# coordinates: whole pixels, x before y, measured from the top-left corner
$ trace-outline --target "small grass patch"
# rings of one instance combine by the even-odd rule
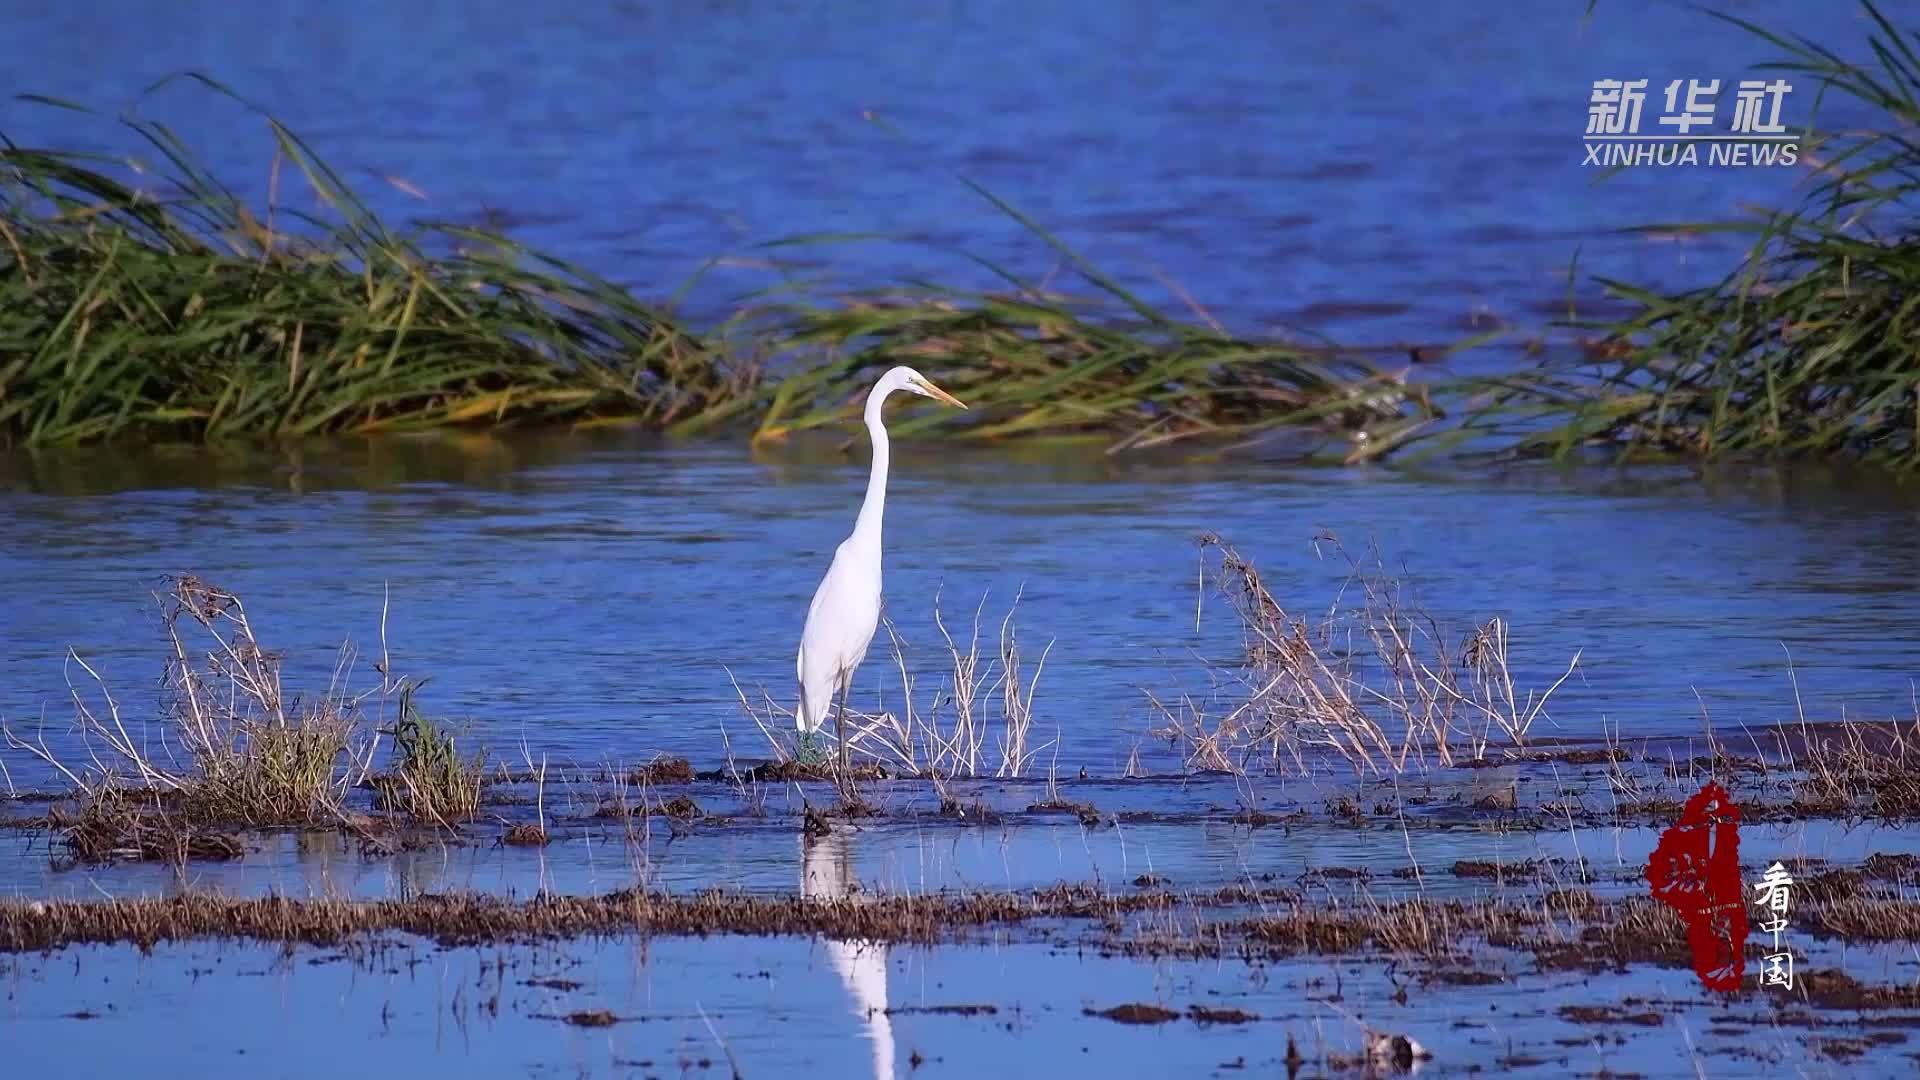
[[[240,852],[227,831],[246,828],[336,826],[356,819],[347,807],[350,790],[371,786],[384,809],[441,826],[472,818],[479,804],[485,755],[462,756],[446,728],[422,715],[416,704],[417,683],[392,677],[383,644],[379,684],[356,690],[348,685],[358,656],[351,644],[343,645],[325,688],[304,696],[285,688],[280,654],[263,644],[239,596],[190,575],[169,579],[167,591],[158,595],[167,650],[157,715],[151,723],[131,719],[103,676],[75,651],[68,654],[69,689],[85,761],[69,763],[53,752],[40,732],[30,736],[0,725],[7,747],[36,755],[69,783],[76,808],[48,816],[76,857],[229,857]],[[374,772],[380,742],[392,739],[391,769]],[[383,721],[397,698],[393,722]]]
[[[158,595],[167,645],[159,717],[169,735],[154,752],[147,739],[135,737],[104,677],[75,652],[68,652],[69,688],[79,732],[92,752],[85,764],[71,767],[54,756],[41,738],[28,739],[6,728],[7,745],[35,754],[62,774],[90,806],[82,817],[91,820],[119,811],[142,814],[159,809],[191,821],[257,826],[322,824],[339,820],[344,796],[373,753],[373,742],[357,724],[360,700],[333,686],[319,695],[298,699],[283,688],[280,655],[262,645],[239,597],[191,575],[169,580],[168,592]],[[343,650],[336,675],[351,665],[351,650]],[[93,692],[85,692],[73,672],[83,672]]]
[[[486,764],[485,750],[463,757],[455,737],[442,722],[431,720],[420,711],[416,703],[417,683],[404,683],[399,692],[398,717],[393,727],[385,732],[393,739],[395,764],[391,772],[371,778],[381,807],[446,826],[471,819],[479,809]]]

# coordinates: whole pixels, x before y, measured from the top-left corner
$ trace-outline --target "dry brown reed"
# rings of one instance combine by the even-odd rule
[[[947,625],[937,592],[932,615],[946,654],[940,665],[939,683],[920,706],[915,689],[925,676],[916,674],[908,662],[909,647],[890,618],[883,620],[901,690],[898,709],[874,713],[848,707],[848,752],[857,758],[939,781],[952,777],[1019,777],[1028,774],[1037,755],[1053,743],[1032,744],[1036,687],[1053,644],[1050,640],[1029,672],[1024,666],[1014,618],[1022,595],[1017,593],[1000,623],[996,651],[983,657],[981,637],[986,596],[977,605],[969,637],[962,644]],[[755,702],[728,671],[742,711],[756,726],[782,764],[794,759],[785,733],[794,730],[794,710],[778,703],[763,685]],[[996,743],[989,748],[988,737],[997,733]]]
[[[1215,700],[1204,702],[1184,694],[1170,703],[1148,694],[1161,723],[1155,733],[1184,749],[1188,767],[1242,772],[1255,762],[1307,771],[1309,753],[1327,752],[1364,774],[1380,775],[1483,756],[1494,746],[1525,746],[1530,731],[1559,687],[1579,669],[1578,651],[1558,678],[1541,692],[1520,693],[1509,663],[1509,625],[1497,616],[1480,625],[1457,647],[1436,618],[1413,601],[1403,580],[1387,571],[1376,549],[1364,559],[1353,555],[1329,532],[1315,536],[1316,553],[1330,552],[1347,563],[1347,579],[1317,626],[1291,614],[1270,589],[1252,561],[1215,534],[1200,536],[1201,556],[1215,560],[1214,585],[1237,619],[1244,643],[1240,658],[1211,664]]]
[[[1276,957],[1303,955],[1379,954],[1429,961],[1470,959],[1490,947],[1531,953],[1542,969],[1609,969],[1636,963],[1684,967],[1692,964],[1684,922],[1650,898],[1605,899],[1577,889],[1520,898],[1424,899],[1315,905],[1286,890],[1234,886],[1183,895],[1156,888],[1113,894],[1091,885],[1065,885],[1027,891],[831,896],[761,895],[714,891],[684,897],[637,889],[594,895],[543,894],[526,900],[471,894],[424,895],[404,899],[244,898],[200,893],[98,901],[0,898],[0,954],[92,943],[154,943],[208,938],[336,945],[390,933],[407,933],[456,944],[617,935],[814,935],[888,943],[931,944],[967,940],[982,931],[1077,920],[1103,930],[1108,946],[1129,954]],[[1883,941],[1920,941],[1920,904],[1906,896],[1878,895],[1802,903],[1800,919],[1826,933]]]
[[[205,850],[205,827],[307,826],[345,822],[347,794],[358,785],[375,786],[390,808],[441,824],[471,816],[478,802],[481,766],[454,756],[452,739],[413,705],[418,683],[395,678],[386,650],[384,604],[378,684],[353,690],[357,652],[350,642],[341,646],[326,686],[310,696],[291,695],[283,685],[282,654],[264,646],[239,596],[189,574],[169,579],[166,591],[156,595],[167,645],[157,723],[131,722],[103,675],[76,652],[68,651],[68,685],[83,762],[62,761],[39,731],[30,738],[0,724],[7,746],[39,757],[70,784],[81,809],[62,834],[80,857],[185,846]],[[397,752],[391,773],[374,773],[378,747],[390,734]],[[383,726],[396,699],[395,725]]]

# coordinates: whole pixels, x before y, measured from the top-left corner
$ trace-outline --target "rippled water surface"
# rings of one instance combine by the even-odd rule
[[[1903,1065],[1897,1044],[1847,1066],[1809,1054],[1803,1031],[1770,1028],[1766,1002],[1715,1014],[1711,1032],[1694,1029],[1712,1007],[1686,972],[1639,972],[1577,980],[1523,976],[1506,985],[1466,990],[1436,985],[1395,1003],[1396,980],[1374,964],[1282,963],[1249,976],[1236,964],[1124,961],[1083,950],[1027,944],[978,949],[914,949],[723,938],[709,941],[581,943],[538,948],[446,949],[405,941],[363,952],[166,945],[147,957],[128,949],[82,948],[56,958],[0,961],[0,973],[17,992],[8,1029],[22,1039],[13,1060],[30,1075],[59,1071],[73,1060],[57,1048],[101,1031],[86,1060],[107,1076],[148,1068],[146,1048],[165,1039],[169,1060],[196,1075],[242,1069],[246,1075],[333,1077],[341,1070],[525,1077],[794,1075],[809,1071],[837,1077],[1102,1075],[1120,1077],[1283,1075],[1289,1034],[1311,1055],[1355,1052],[1363,1018],[1390,1014],[1419,1031],[1436,1058],[1419,1075],[1444,1077],[1480,1074],[1696,1076],[1694,1053],[1708,1075],[1896,1075]],[[1182,1013],[1193,1007],[1243,1012],[1245,1022],[1201,1025],[1183,1017],[1167,1025],[1124,1025],[1087,1012],[1138,1003]],[[1624,997],[1652,1010],[1651,1023],[1596,1025],[1567,1021],[1559,1011]],[[217,1008],[224,1031],[219,1039],[176,1038]],[[565,1018],[603,1010],[608,1027],[575,1027]]]
[[[1322,5],[1019,3],[878,4],[586,3],[536,18],[503,2],[396,7],[360,0],[324,5],[275,0],[239,8],[196,0],[156,9],[122,0],[76,5],[33,0],[11,12],[11,85],[118,110],[169,72],[202,69],[287,120],[386,209],[470,221],[492,214],[521,234],[663,298],[713,255],[747,258],[707,279],[706,303],[770,283],[766,258],[825,259],[858,278],[925,272],[954,283],[994,283],[948,249],[962,248],[1039,277],[1053,265],[1047,250],[952,178],[958,169],[1022,207],[1132,286],[1184,308],[1163,282],[1174,280],[1212,313],[1249,330],[1296,324],[1365,342],[1453,339],[1498,319],[1529,328],[1565,311],[1566,270],[1578,247],[1580,271],[1662,282],[1699,281],[1725,271],[1727,250],[1704,241],[1614,236],[1623,225],[1730,218],[1743,203],[1778,202],[1805,173],[1797,169],[1640,169],[1597,185],[1580,147],[1593,79],[1649,78],[1644,131],[1657,131],[1662,89],[1673,78],[1733,80],[1772,52],[1739,30],[1662,0],[1569,1],[1514,10],[1467,1]],[[236,189],[264,199],[272,144],[252,117],[175,86],[142,105],[174,125]],[[1853,4],[1752,0],[1732,6],[1740,16],[1845,49],[1868,31]],[[18,139],[133,149],[64,112],[0,102],[0,130]],[[848,250],[753,250],[786,235],[851,232],[907,236],[912,242]],[[1814,115],[1810,83],[1787,100],[1786,122],[1802,125]],[[400,177],[424,202],[382,178]]]
[[[498,224],[656,297],[724,254],[688,299],[702,316],[784,276],[988,284],[961,248],[1040,279],[1054,256],[952,177],[976,177],[1154,300],[1255,333],[1302,327],[1367,344],[1444,341],[1505,323],[1513,346],[1568,309],[1567,268],[1671,285],[1712,280],[1731,256],[1716,240],[1615,234],[1619,226],[1728,217],[1790,196],[1800,170],[1644,170],[1597,183],[1579,148],[1594,78],[1738,78],[1765,47],[1676,4],[1425,5],[600,3],[540,13],[507,4],[52,4],[15,4],[2,54],[14,88],[120,109],[165,73],[200,68],[287,120],[389,212]],[[554,845],[534,852],[442,838],[372,857],[335,833],[249,835],[246,856],[225,864],[72,866],[42,828],[0,830],[0,896],[88,898],[203,890],[318,896],[724,886],[759,892],[895,891],[1165,879],[1177,891],[1274,880],[1329,903],[1503,890],[1452,862],[1590,864],[1595,893],[1639,892],[1652,827],[1511,831],[1464,796],[1392,817],[1242,827],[1233,811],[1320,809],[1318,780],[1180,778],[1181,759],[1151,737],[1148,697],[1206,696],[1208,660],[1233,659],[1240,641],[1225,611],[1200,595],[1195,534],[1216,531],[1255,559],[1281,603],[1310,620],[1338,601],[1347,566],[1316,535],[1379,549],[1454,641],[1495,614],[1509,620],[1519,688],[1542,688],[1581,656],[1534,736],[1656,738],[1809,717],[1912,715],[1920,605],[1920,491],[1874,475],[1820,468],[1303,468],[1262,457],[897,445],[886,533],[886,601],[923,706],[949,677],[934,602],[963,637],[978,608],[989,653],[1015,595],[1022,656],[1046,661],[1034,700],[1040,772],[1110,817],[1101,827],[1027,811],[1044,778],[967,789],[1008,816],[982,824],[900,814],[802,843],[792,788],[749,794],[708,779],[685,789],[715,818],[633,830],[597,817],[594,789],[488,803],[487,822],[550,814]],[[398,673],[429,676],[422,705],[465,724],[496,756],[588,764],[683,754],[701,768],[767,754],[734,689],[791,699],[794,651],[810,594],[851,522],[866,472],[864,438],[828,439],[758,449],[612,433],[390,438],[252,448],[123,447],[0,455],[0,721],[77,762],[69,682],[156,754],[162,575],[192,572],[241,595],[265,645],[284,650],[290,690],[319,691],[349,639],[363,686],[383,648]],[[156,1045],[184,1076],[453,1071],[478,1075],[726,1075],[734,1052],[748,1075],[1277,1075],[1289,1035],[1346,1052],[1364,1021],[1414,1033],[1437,1051],[1431,1073],[1693,1075],[1696,1048],[1713,1075],[1838,1074],[1803,1027],[1774,1025],[1777,999],[1709,1002],[1690,973],[1653,967],[1578,980],[1516,964],[1487,986],[1414,985],[1377,955],[1263,964],[1131,961],[1042,937],[916,950],[789,938],[587,942],[450,950],[403,938],[343,952],[194,943],[0,957],[7,1065],[25,1075],[151,1073]],[[272,152],[256,119],[174,85],[147,99],[243,195],[264,198]],[[1750,823],[1742,861],[1913,851],[1911,829]],[[0,131],[19,142],[131,151],[110,126],[8,99]],[[1752,0],[1738,14],[1845,49],[1866,32],[1852,5]],[[1085,1014],[1127,1002],[1243,1007],[1256,1024],[1132,1027]],[[1807,936],[1810,966],[1911,983],[1912,956]],[[866,709],[899,709],[902,687],[883,635],[854,689]],[[1564,1006],[1628,1001],[1662,1014],[1653,1024],[1574,1025]],[[58,777],[31,752],[0,747],[0,786],[44,790]],[[886,232],[908,242],[768,250],[766,240],[822,232]],[[1903,1037],[1887,1037],[1858,1066],[1900,1068]],[[1550,763],[1520,778],[1539,802],[1563,781]],[[1602,814],[1612,797],[1596,771],[1581,799]],[[1408,783],[1511,784],[1495,771]],[[575,1027],[566,1015],[604,1007],[612,1027]],[[929,792],[880,785],[887,810]],[[1810,85],[1786,109],[1796,126],[1811,115]],[[765,818],[728,801],[786,800]],[[1134,756],[1154,780],[1116,782]],[[112,706],[67,650],[103,676]],[[996,1013],[913,1012],[977,1003]],[[1463,363],[1515,363],[1496,348]]]
[[[1698,732],[1702,705],[1723,729],[1793,717],[1790,655],[1810,715],[1906,716],[1920,619],[1920,498],[1909,488],[1842,473],[1744,470],[1571,471],[1538,467],[1442,475],[1020,453],[959,452],[910,446],[897,453],[887,521],[886,598],[925,706],[952,669],[931,618],[936,599],[963,629],[984,597],[987,648],[1017,592],[1016,628],[1030,659],[1053,642],[1034,700],[1050,767],[1117,775],[1136,746],[1152,761],[1146,693],[1204,690],[1202,657],[1231,658],[1238,640],[1225,611],[1209,600],[1196,631],[1196,532],[1217,530],[1258,560],[1281,602],[1312,618],[1336,600],[1347,565],[1311,546],[1322,529],[1361,549],[1371,537],[1457,635],[1496,613],[1510,619],[1519,684],[1544,688],[1580,649],[1582,663],[1534,734],[1594,737],[1615,723],[1629,736]],[[69,645],[105,676],[135,723],[150,715],[164,651],[150,592],[164,573],[195,572],[240,594],[267,645],[287,649],[290,688],[323,687],[343,637],[377,653],[383,602],[394,669],[432,677],[422,703],[462,720],[503,753],[529,747],[585,763],[682,753],[704,767],[719,763],[722,725],[742,754],[764,754],[762,738],[740,714],[732,681],[790,698],[795,644],[811,592],[847,529],[864,481],[865,455],[805,445],[756,454],[734,445],[678,446],[618,437],[525,436],[339,443],[260,454],[234,450],[78,451],[0,458],[0,576],[10,583],[0,618],[0,710],[17,728],[47,718],[50,743],[64,739]],[[901,685],[882,640],[856,682],[861,704],[897,709]],[[16,783],[37,777],[35,761],[10,753]]]
[[[1218,315],[1253,329],[1290,321],[1364,341],[1450,337],[1503,320],[1534,327],[1565,309],[1565,267],[1667,282],[1720,273],[1728,254],[1703,244],[1612,235],[1618,225],[1724,216],[1790,194],[1791,170],[1638,170],[1599,183],[1578,161],[1593,78],[1732,78],[1768,52],[1742,32],[1675,4],[1625,1],[1503,16],[1476,4],[1307,6],[889,5],[589,4],[537,19],[498,3],[389,8],[356,1],[327,7],[275,1],[246,7],[28,4],[13,16],[16,86],[118,109],[167,72],[201,69],[282,116],[393,211],[470,220],[498,211],[520,233],[660,296],[711,257],[792,233],[883,230],[959,247],[1040,275],[1052,256],[950,177],[956,168],[980,179],[1149,293],[1173,278]],[[149,590],[161,573],[192,571],[236,591],[310,687],[343,637],[376,648],[383,602],[396,667],[433,677],[426,704],[473,720],[483,735],[593,760],[668,750],[710,760],[722,721],[740,726],[727,673],[785,698],[805,601],[852,516],[865,459],[814,446],[769,451],[555,436],[353,443],[273,451],[103,450],[0,458],[0,714],[16,724],[65,719],[64,650],[77,648],[139,714],[159,669]],[[1668,732],[1695,724],[1703,703],[1736,723],[1784,716],[1789,653],[1815,711],[1907,712],[1920,497],[1871,478],[1812,472],[1300,471],[1265,463],[902,449],[888,524],[888,600],[917,671],[938,661],[933,599],[960,621],[986,597],[987,638],[1017,591],[1028,657],[1053,641],[1037,703],[1063,763],[1118,770],[1146,726],[1143,690],[1197,692],[1196,650],[1222,656],[1231,630],[1217,615],[1195,628],[1195,532],[1215,529],[1256,557],[1288,605],[1306,615],[1332,602],[1341,569],[1309,548],[1323,528],[1359,547],[1374,539],[1458,632],[1496,613],[1511,618],[1520,670],[1536,685],[1583,657],[1539,733]],[[243,194],[264,197],[270,153],[255,119],[175,84],[139,106],[170,121]],[[0,105],[0,130],[17,140],[133,149],[103,125],[14,100]],[[1851,6],[1761,0],[1738,14],[1844,48],[1868,28]],[[969,265],[920,244],[836,252],[849,274],[959,274]],[[716,270],[706,300],[767,283],[767,271],[734,263]],[[899,689],[877,661],[860,674],[866,703],[891,708]],[[45,769],[14,756],[15,781],[38,782]],[[1795,124],[1812,117],[1811,86],[1787,110]],[[865,109],[891,117],[898,135],[861,119]],[[379,180],[401,176],[425,203]]]

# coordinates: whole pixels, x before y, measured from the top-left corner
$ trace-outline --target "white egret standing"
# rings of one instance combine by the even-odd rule
[[[864,417],[872,445],[872,463],[867,489],[851,534],[840,545],[810,604],[797,658],[800,698],[796,719],[804,753],[811,750],[814,738],[837,694],[839,701],[836,722],[840,782],[844,790],[850,776],[843,718],[852,675],[865,656],[877,628],[882,596],[882,524],[889,464],[889,438],[882,419],[882,404],[895,390],[904,390],[964,409],[964,404],[910,367],[897,366],[885,373],[875,384],[865,404]]]

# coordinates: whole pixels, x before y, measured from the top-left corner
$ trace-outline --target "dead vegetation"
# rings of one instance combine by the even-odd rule
[[[1201,543],[1243,634],[1238,656],[1215,667],[1220,691],[1212,701],[1162,708],[1163,734],[1181,749],[1189,767],[1226,770],[1246,786],[1234,821],[1251,826],[1298,820],[1308,812],[1266,813],[1248,775],[1251,766],[1307,768],[1315,757],[1350,764],[1372,791],[1327,799],[1327,815],[1359,825],[1423,802],[1501,813],[1503,828],[1669,819],[1704,778],[1719,776],[1756,819],[1783,815],[1907,819],[1920,807],[1920,708],[1904,723],[1787,723],[1741,729],[1752,751],[1736,754],[1708,729],[1704,756],[1631,752],[1615,739],[1595,748],[1527,742],[1551,694],[1577,669],[1578,657],[1543,692],[1523,693],[1510,672],[1506,626],[1496,619],[1465,635],[1458,648],[1376,556],[1354,560],[1329,536],[1321,544],[1347,560],[1347,581],[1317,628],[1287,612],[1248,559],[1214,536]],[[67,659],[78,754],[54,755],[43,736],[4,728],[7,745],[39,756],[70,781],[74,795],[37,821],[57,830],[67,852],[81,860],[229,858],[245,851],[239,833],[265,827],[364,829],[368,805],[408,824],[453,829],[474,818],[483,802],[540,804],[547,770],[529,751],[525,774],[498,768],[419,707],[420,682],[395,676],[387,653],[384,608],[376,679],[355,686],[361,663],[351,643],[343,645],[322,686],[302,695],[283,686],[282,657],[264,644],[239,597],[193,577],[181,577],[159,597],[167,653],[157,716],[131,717],[100,672],[76,653]],[[998,819],[991,807],[953,796],[947,777],[1030,777],[1046,744],[1035,745],[1035,690],[1048,650],[1033,658],[1014,629],[1018,595],[994,628],[980,601],[969,634],[956,635],[935,603],[942,658],[935,674],[915,673],[900,635],[888,624],[900,692],[891,711],[851,716],[857,782],[922,777],[935,786],[941,816],[972,822]],[[832,782],[833,770],[792,760],[782,739],[792,713],[770,701],[757,709],[739,697],[781,760],[756,766],[737,763],[699,774],[684,757],[563,774],[581,815],[642,821],[657,814],[682,827],[708,816],[692,797],[649,794],[672,785],[730,781],[740,793],[742,810],[714,809],[718,821],[743,813],[764,817],[767,785]],[[1403,798],[1398,778],[1405,769],[1450,763],[1461,768],[1502,766],[1478,795],[1454,790]],[[1116,819],[1061,795],[1051,782],[1031,812],[1075,814],[1091,829]],[[513,843],[534,845],[537,833],[501,820]],[[1534,867],[1488,868],[1501,879],[1533,876]],[[1605,777],[1567,773],[1561,766],[1600,766]],[[1535,782],[1522,793],[1512,769]],[[872,814],[864,798],[843,807]]]
[[[1792,798],[1798,804],[1871,814],[1875,818],[1896,822],[1920,819],[1920,701],[1916,701],[1913,718],[1900,723],[1865,723],[1844,719],[1837,723],[1811,724],[1800,707],[1797,723],[1780,726],[1772,732],[1776,760],[1793,773]],[[1796,678],[1795,702],[1800,705]]]
[[[900,688],[898,709],[872,713],[848,707],[848,752],[854,761],[933,779],[987,776],[1014,778],[1029,775],[1037,756],[1056,742],[1034,744],[1034,696],[1053,644],[1050,640],[1028,667],[1015,623],[1018,593],[1001,620],[991,652],[983,655],[981,640],[986,599],[983,595],[964,646],[948,627],[936,593],[933,617],[945,653],[935,674],[915,673],[908,664],[909,648],[890,619],[883,619]],[[777,702],[763,685],[755,702],[735,681],[733,685],[742,711],[763,735],[781,767],[797,763],[786,734],[794,730],[794,710]],[[929,678],[935,685],[922,697],[918,688]]]
[[[1482,972],[1488,947],[1531,956],[1538,971],[1614,971],[1638,964],[1686,969],[1692,962],[1684,921],[1649,898],[1605,899],[1577,889],[1524,898],[1423,899],[1314,905],[1292,890],[1241,885],[1183,895],[1164,890],[1110,892],[1093,885],[1063,885],[1039,890],[827,897],[709,892],[685,896],[638,889],[582,897],[542,893],[526,900],[471,894],[424,895],[403,899],[243,898],[197,893],[100,901],[0,899],[0,953],[46,950],[73,944],[229,939],[331,946],[401,932],[455,945],[617,935],[703,936],[712,934],[814,936],[897,944],[951,943],[1023,927],[1041,939],[1093,941],[1106,951],[1133,956],[1240,957],[1265,960],[1306,955],[1386,955],[1442,974],[1457,969]],[[1866,939],[1920,941],[1920,900],[1887,896],[1828,904],[1810,901],[1796,908],[1796,924],[1821,937],[1873,925]],[[1832,1007],[1912,1007],[1913,993],[1834,982],[1805,984],[1811,1003]],[[1757,987],[1758,969],[1750,963],[1748,976]]]
[[[68,847],[78,859],[202,857],[238,851],[221,830],[283,826],[329,826],[348,822],[347,794],[358,786],[374,787],[387,810],[441,825],[471,817],[478,804],[484,759],[459,757],[451,735],[421,714],[413,701],[418,684],[393,677],[383,637],[377,685],[353,690],[357,651],[343,643],[325,687],[306,695],[291,694],[283,684],[282,654],[264,646],[239,596],[192,576],[180,576],[157,596],[167,648],[157,717],[131,720],[105,678],[76,652],[68,651],[68,682],[76,735],[85,760],[64,761],[49,748],[43,731],[29,738],[5,726],[5,743],[42,759],[71,785],[77,809],[56,822]],[[386,737],[393,740],[392,769],[376,774],[379,746]]]
[[[1232,611],[1243,633],[1244,653],[1234,661],[1212,664],[1212,701],[1149,699],[1162,724],[1154,733],[1182,749],[1189,768],[1242,772],[1254,761],[1306,771],[1309,752],[1332,753],[1361,774],[1396,774],[1432,761],[1446,767],[1459,758],[1483,758],[1495,747],[1523,747],[1554,692],[1579,669],[1578,651],[1558,678],[1542,690],[1521,692],[1510,665],[1509,624],[1497,615],[1462,637],[1449,634],[1436,617],[1418,605],[1401,579],[1388,572],[1376,550],[1363,560],[1350,554],[1334,535],[1316,536],[1315,552],[1331,552],[1348,564],[1348,579],[1316,626],[1293,614],[1272,593],[1250,559],[1212,533],[1200,537],[1201,559],[1214,561],[1214,587]]]

